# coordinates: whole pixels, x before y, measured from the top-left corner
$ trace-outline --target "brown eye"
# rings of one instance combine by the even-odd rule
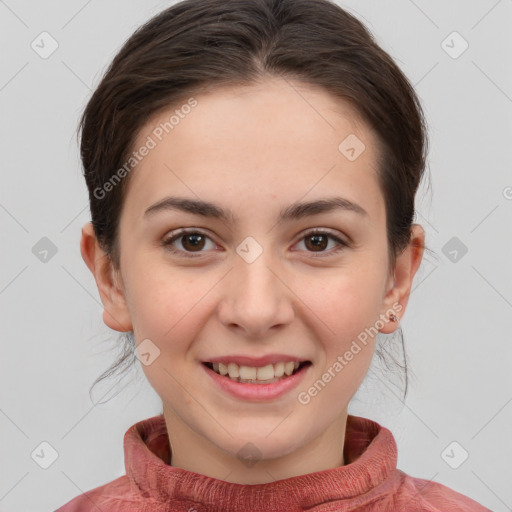
[[[199,231],[187,230],[182,230],[174,235],[162,241],[162,245],[171,252],[179,256],[190,257],[200,256],[204,253],[203,249],[207,248],[206,246],[209,239],[213,247],[215,247],[215,245],[207,235]]]
[[[306,246],[316,252],[318,250],[322,250],[326,248],[328,244],[328,237],[324,235],[320,234],[313,234],[305,237],[305,240],[312,242],[309,245],[306,241]]]
[[[328,231],[322,230],[315,230],[308,233],[300,240],[303,241],[306,248],[306,252],[314,253],[318,253],[318,257],[334,255],[350,246],[348,242],[346,242]],[[333,249],[327,251],[330,239],[335,242]]]
[[[188,234],[181,237],[182,241],[182,245],[186,250],[190,250],[194,251],[195,249],[199,249],[199,250],[203,248],[205,244],[205,237],[201,234],[193,233],[195,234]]]

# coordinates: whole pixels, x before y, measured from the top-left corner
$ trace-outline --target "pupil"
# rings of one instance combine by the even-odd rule
[[[313,247],[320,248],[325,248],[325,241],[326,237],[323,235],[311,235],[307,238],[310,240],[314,240],[313,245]],[[321,241],[318,240],[320,239]]]
[[[192,248],[202,248],[201,242],[203,242],[204,243],[203,236],[199,234],[194,234],[190,235],[186,235],[185,238],[185,243],[184,245],[186,246],[189,240],[195,240],[190,244]]]

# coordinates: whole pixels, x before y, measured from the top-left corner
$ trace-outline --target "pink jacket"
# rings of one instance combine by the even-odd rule
[[[484,512],[489,510],[473,500],[439,483],[409,476],[397,468],[397,445],[391,432],[374,421],[348,414],[344,453],[346,464],[336,468],[257,485],[244,485],[231,483],[168,465],[170,458],[170,444],[163,414],[139,422],[128,429],[124,437],[124,449],[126,474],[106,484],[78,496],[55,512],[253,512],[267,511],[278,512],[307,511],[311,512],[368,511]]]

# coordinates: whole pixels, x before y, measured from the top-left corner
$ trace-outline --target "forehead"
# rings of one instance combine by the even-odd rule
[[[132,171],[125,201],[141,210],[169,193],[212,199],[212,194],[221,195],[227,200],[244,200],[256,207],[262,197],[293,202],[308,194],[310,200],[316,194],[323,196],[334,189],[357,202],[373,203],[377,209],[382,201],[376,178],[377,138],[351,105],[318,88],[289,80],[274,79],[250,86],[228,86],[193,95],[194,104],[187,100],[158,113],[140,129],[134,145],[134,151],[151,141],[151,148]]]

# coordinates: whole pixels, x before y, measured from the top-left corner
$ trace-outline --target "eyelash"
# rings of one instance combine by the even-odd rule
[[[201,257],[201,252],[195,253],[179,250],[171,246],[173,242],[188,235],[196,234],[204,236],[211,239],[207,234],[200,230],[196,229],[184,229],[180,230],[172,236],[163,240],[162,245],[172,253],[183,257],[192,258]],[[330,256],[335,255],[347,248],[351,245],[329,231],[324,229],[316,228],[304,234],[299,242],[310,236],[317,235],[323,235],[328,237],[338,243],[338,247],[333,250],[326,252],[316,253],[312,252],[314,258]]]

